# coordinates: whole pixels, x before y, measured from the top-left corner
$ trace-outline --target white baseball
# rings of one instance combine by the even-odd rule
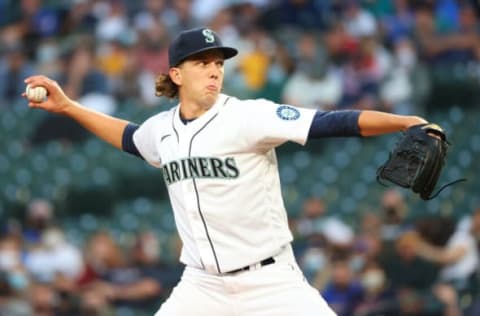
[[[45,87],[41,86],[32,87],[29,85],[27,85],[26,90],[26,95],[29,100],[35,102],[40,102],[44,101],[47,96],[47,91]]]

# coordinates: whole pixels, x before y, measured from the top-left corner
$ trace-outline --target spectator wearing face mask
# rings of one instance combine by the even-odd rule
[[[473,303],[465,311],[465,316],[471,316],[480,315],[480,269],[478,265],[474,274],[471,279],[470,288],[472,295],[473,299]],[[471,222],[470,231],[475,240],[477,249],[480,249],[480,207],[477,207],[473,213],[471,217]]]
[[[162,250],[165,246],[161,241],[158,235],[154,231],[146,230],[138,233],[136,240],[131,251],[133,255],[131,265],[138,268],[140,274],[156,283],[161,285],[162,290],[160,295],[163,295],[177,284],[181,277],[183,265],[176,264],[172,264],[165,259]]]
[[[332,264],[332,269],[331,280],[322,294],[325,299],[338,316],[352,316],[358,305],[362,302],[364,295],[364,290],[351,269],[348,259],[344,258],[334,258]]]
[[[30,284],[30,279],[22,263],[22,254],[21,243],[15,238],[6,234],[4,237],[0,238],[0,315],[21,316],[31,315],[31,311],[27,301],[22,297],[26,294]]]
[[[52,204],[48,200],[42,199],[34,199],[28,204],[27,209],[25,223],[23,233],[23,238],[27,245],[28,246],[41,242],[42,234],[49,226],[51,226],[54,220],[54,209]]]
[[[154,266],[159,263],[158,252],[158,246],[151,235],[146,235],[138,239],[134,248],[129,252],[133,256],[127,256],[115,239],[106,232],[97,232],[91,239],[87,246],[87,268],[91,270],[93,274],[87,282],[84,275],[81,280],[90,293],[95,293],[97,300],[108,302],[116,309],[125,308],[146,312],[150,312],[158,308],[158,302],[164,293],[164,286],[159,275],[161,271],[161,266]],[[84,299],[86,303],[92,304],[92,298],[88,295]]]
[[[30,63],[28,59],[25,55],[25,50],[21,42],[3,44],[0,50],[0,83],[0,102],[10,106],[21,101],[21,93],[25,90],[23,79],[27,76],[31,75],[36,71],[34,65]]]
[[[81,251],[75,246],[66,240],[62,230],[57,227],[51,227],[43,232],[41,242],[34,247],[28,250],[25,259],[25,265],[28,271],[38,280],[45,282],[53,282],[57,277],[61,276],[71,280],[77,279],[81,273],[84,265]]]
[[[290,78],[286,82],[283,94],[283,102],[294,105],[307,107],[322,110],[334,109],[340,100],[342,93],[342,86],[341,77],[331,64],[323,45],[314,33],[307,33],[299,38],[296,44],[298,53],[296,70]]]
[[[450,313],[449,315],[461,315],[460,302],[461,297],[471,297],[475,294],[478,281],[477,277],[479,260],[479,254],[475,237],[475,216],[457,222],[451,218],[434,217],[425,219],[417,225],[418,234],[413,235],[416,239],[416,252],[417,256],[435,264],[441,268],[437,282],[434,288],[434,294],[443,303]]]
[[[409,226],[406,220],[408,215],[407,205],[402,195],[399,190],[393,189],[385,191],[381,199],[381,214],[383,219],[381,235],[383,241],[388,243],[393,242],[398,239],[398,238]]]
[[[22,298],[15,290],[10,281],[7,272],[3,271],[0,271],[0,315],[19,316],[23,316],[32,315],[32,311],[27,301]]]
[[[388,283],[385,272],[381,266],[376,261],[370,261],[365,266],[359,277],[361,283],[364,289],[365,296],[364,297],[361,304],[355,309],[355,316],[379,315],[388,316],[394,316],[398,315],[398,307],[396,303],[394,292]]]

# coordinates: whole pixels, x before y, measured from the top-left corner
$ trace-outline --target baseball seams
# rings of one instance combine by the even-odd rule
[[[47,96],[47,91],[45,87],[41,86],[32,87],[31,85],[27,85],[26,90],[26,95],[29,100],[33,102],[40,102],[44,101]]]

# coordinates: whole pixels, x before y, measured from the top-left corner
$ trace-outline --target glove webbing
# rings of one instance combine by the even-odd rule
[[[447,151],[446,150],[447,143],[441,140],[437,140],[431,139],[437,142],[436,146],[429,142],[429,149],[431,149],[424,152],[425,155],[421,161],[422,166],[418,169],[419,173],[421,169],[421,177],[415,176],[415,181],[412,185],[412,189],[415,193],[419,193],[422,199],[426,200],[430,200],[432,198],[425,194],[433,191],[435,183],[437,183],[438,179],[440,176],[440,171],[445,161],[444,155],[443,151]],[[434,162],[432,163],[426,163],[426,161]],[[419,187],[419,184],[423,184],[424,185]],[[432,150],[435,151],[432,155]],[[440,156],[443,159],[439,159]]]
[[[421,198],[425,200],[430,200],[436,197],[446,188],[457,183],[467,181],[467,179],[465,178],[461,178],[459,179],[458,179],[443,185],[438,189],[436,193],[435,193],[430,196],[423,196],[420,191]],[[439,177],[440,177],[440,173],[438,173],[431,177],[425,186],[426,187],[430,186],[432,183],[436,183],[437,182]],[[435,160],[435,164],[432,168],[432,170],[439,170],[440,164],[444,164],[443,160],[436,159],[438,160]],[[440,134],[436,134],[441,136],[442,140],[438,140],[440,141],[444,141],[447,145],[451,144],[447,141],[442,133],[438,133]],[[438,151],[445,150],[442,146],[438,146],[436,147]],[[436,133],[436,130],[428,130],[431,131],[435,131]],[[424,164],[424,161],[422,161],[422,164]]]
[[[424,181],[420,181],[420,183],[424,182],[422,187],[419,187],[414,184],[418,181],[418,173],[413,177],[408,177],[404,182],[400,182],[398,178],[394,183],[405,188],[411,188],[415,193],[419,193],[423,200],[430,200],[436,197],[448,186],[468,180],[463,178],[453,181],[442,186],[437,191],[437,192],[429,196],[424,195],[424,191],[430,192],[429,188],[432,184],[437,182],[441,172],[438,173],[434,174],[429,178]],[[445,134],[433,128],[428,128],[426,132],[437,135],[440,139],[438,140],[442,142],[444,146],[434,146],[438,151],[434,154],[437,156],[445,156],[440,152],[447,149],[445,147],[451,144],[446,140]],[[397,153],[398,156],[404,155],[411,158],[407,160],[413,161],[413,158],[418,158],[418,155],[414,154],[417,150],[417,148],[413,148],[415,149],[403,150]],[[441,170],[441,166],[446,162],[442,159],[434,159],[434,165],[429,164],[429,170]],[[386,167],[385,165],[377,170],[377,176],[376,178],[377,182],[386,187],[388,186],[381,181],[381,174]],[[407,167],[414,167],[419,172],[424,168],[426,159],[425,158],[418,161],[421,165],[416,167],[408,165]],[[431,172],[423,170],[421,174],[431,174]],[[392,172],[400,167],[397,165],[395,169],[390,169]],[[388,161],[392,156],[392,152],[390,152]],[[407,170],[407,175],[413,174]],[[431,154],[431,152],[427,150],[426,154]],[[415,178],[417,181],[413,181]]]

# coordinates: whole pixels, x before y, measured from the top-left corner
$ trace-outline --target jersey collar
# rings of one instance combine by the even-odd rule
[[[219,94],[217,99],[213,106],[210,109],[194,120],[185,125],[180,117],[180,105],[179,103],[175,109],[174,118],[173,123],[174,121],[174,127],[179,130],[188,130],[192,129],[196,131],[201,128],[216,115],[223,106],[228,96],[224,94]]]

